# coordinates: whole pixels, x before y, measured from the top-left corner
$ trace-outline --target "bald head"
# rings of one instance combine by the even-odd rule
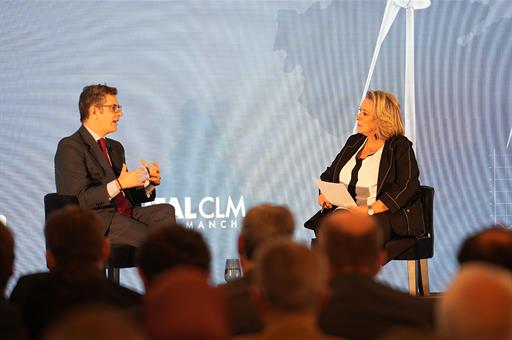
[[[512,272],[512,232],[503,228],[493,227],[480,232],[470,237],[464,241],[459,251],[458,258],[459,263],[462,264],[469,262],[485,262],[500,266]]]
[[[349,272],[365,272],[380,267],[381,241],[382,236],[377,226],[375,219],[365,214],[355,212],[341,211],[330,214],[323,222],[320,227],[320,245],[326,254],[331,265],[336,271]]]
[[[144,304],[144,312],[146,327],[152,339],[158,340],[163,339],[206,339],[210,340],[227,339],[229,334],[229,327],[224,302],[219,291],[208,284],[208,274],[195,268],[183,266],[174,268],[159,275],[154,281],[151,288],[147,293]]]
[[[462,266],[460,271],[439,302],[436,315],[440,335],[447,339],[511,339],[512,335],[512,275],[508,272],[492,265],[471,263]]]

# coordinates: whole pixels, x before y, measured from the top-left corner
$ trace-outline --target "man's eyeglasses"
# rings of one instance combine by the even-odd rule
[[[122,110],[122,106],[117,104],[113,104],[111,105],[103,105],[100,107],[107,107],[111,108],[112,111],[116,113],[120,112]]]

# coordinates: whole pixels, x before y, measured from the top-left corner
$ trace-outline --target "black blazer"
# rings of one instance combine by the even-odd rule
[[[118,177],[125,162],[125,155],[123,145],[114,139],[106,138],[107,147],[112,166],[104,156],[99,145],[85,127],[81,126],[73,135],[64,138],[59,142],[55,157],[55,177],[57,193],[65,195],[77,196],[80,206],[89,209],[94,209],[104,224],[106,233],[115,211],[114,202],[108,200],[107,183]],[[154,200],[156,193],[155,189],[148,199],[144,188],[133,188],[124,190],[125,195],[133,206],[146,202]]]
[[[411,142],[404,136],[399,135],[392,137],[385,142],[380,163],[378,176],[377,195],[376,199],[382,201],[390,210],[379,215],[379,220],[390,222],[393,232],[401,236],[418,236],[424,234],[425,230],[421,202],[419,198],[420,191],[419,172]],[[319,177],[324,181],[339,183],[339,174],[342,168],[365,142],[367,136],[357,134],[349,137],[345,145],[329,167]],[[306,226],[313,229],[311,225],[306,222]]]
[[[22,340],[29,339],[28,332],[25,327],[22,317],[21,311],[18,306],[15,305],[6,301],[3,295],[3,292],[0,291],[0,335],[1,339],[6,340]]]
[[[36,339],[40,338],[45,328],[66,313],[78,306],[90,303],[104,303],[128,310],[140,305],[141,295],[131,290],[106,279],[102,271],[97,269],[93,271],[79,267],[68,272],[57,270],[50,272],[35,273],[20,277],[10,296],[10,301],[20,308],[25,323],[32,338]]]

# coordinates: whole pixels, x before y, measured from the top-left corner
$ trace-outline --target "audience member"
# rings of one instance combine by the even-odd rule
[[[75,207],[67,207],[51,215],[47,220],[44,231],[47,249],[46,254],[49,272],[45,272],[27,275],[20,278],[11,295],[10,300],[21,308],[22,314],[30,334],[34,338],[40,338],[43,330],[53,321],[67,312],[73,307],[86,303],[97,302],[103,302],[127,308],[137,305],[140,301],[140,295],[105,279],[103,269],[110,252],[110,242],[103,234],[102,225],[94,213]]]
[[[414,327],[429,329],[433,328],[433,300],[410,296],[375,281],[374,279],[386,257],[385,253],[380,246],[381,242],[379,230],[376,225],[376,220],[367,215],[355,212],[337,212],[330,215],[323,221],[320,231],[320,247],[326,254],[330,263],[332,276],[330,283],[332,294],[319,318],[320,328],[327,333],[352,339],[369,339],[378,337],[390,328],[395,326]]]
[[[143,323],[151,339],[228,339],[230,335],[242,339],[330,339],[336,337],[363,339],[406,337],[456,339],[512,339],[512,232],[503,228],[493,227],[474,234],[463,242],[458,254],[461,269],[436,306],[433,300],[410,296],[375,281],[375,277],[387,257],[380,244],[382,236],[374,218],[357,212],[335,212],[326,217],[320,227],[318,253],[293,242],[294,221],[291,212],[284,206],[261,204],[250,209],[244,219],[238,242],[238,248],[244,276],[215,289],[208,284],[211,256],[208,246],[200,233],[179,225],[161,225],[151,231],[138,250],[137,265],[147,292],[143,307]],[[93,213],[76,207],[68,207],[49,216],[45,227],[46,255],[49,272],[26,275],[20,278],[8,302],[4,295],[7,282],[13,272],[14,256],[14,240],[8,228],[0,222],[0,339],[43,338],[47,340],[79,339],[146,339],[146,335],[136,327],[126,312],[137,311],[141,298],[139,294],[104,279],[104,265],[110,254],[110,241],[104,236],[101,223]],[[434,307],[437,329],[434,335]],[[329,266],[331,275],[328,286]]]
[[[111,340],[115,339],[124,340],[143,340],[147,339],[142,330],[134,326],[133,322],[118,308],[104,304],[93,304],[78,307],[52,324],[45,333],[43,339],[48,340]]]
[[[306,247],[287,239],[281,238],[270,242],[258,251],[257,264],[255,271],[255,278],[256,286],[253,293],[264,319],[264,328],[261,333],[250,335],[242,335],[239,339],[334,339],[334,337],[324,335],[318,328],[316,322],[319,309],[327,294],[328,266],[324,255],[319,252],[313,252]]]
[[[16,339],[25,339],[28,335],[24,327],[20,311],[18,307],[8,302],[5,297],[4,292],[8,281],[13,272],[14,262],[14,239],[9,229],[0,221],[0,338],[5,340]]]
[[[138,250],[137,262],[139,273],[147,291],[153,280],[160,274],[165,271],[178,266],[190,266],[203,271],[208,275],[210,271],[210,262],[211,258],[209,249],[201,234],[191,229],[188,229],[180,225],[169,225],[165,224],[157,227],[150,231],[147,237]]]
[[[259,246],[279,236],[285,236],[291,238],[294,230],[294,220],[292,215],[287,207],[267,204],[261,204],[250,209],[243,220],[241,232],[238,241],[238,250],[244,275],[242,278],[230,282],[220,287],[227,299],[231,324],[231,334],[234,336],[239,334],[252,333],[261,331],[263,325],[252,300],[250,296],[250,288],[253,282],[254,254]]]
[[[172,269],[158,276],[152,284],[145,298],[144,305],[145,324],[151,338],[155,340],[174,339],[213,340],[229,339],[229,328],[226,310],[220,292],[216,289],[208,285],[208,275],[205,271],[190,267],[181,267]]]
[[[461,265],[468,262],[485,262],[500,266],[512,272],[512,232],[503,228],[497,227],[492,227],[479,232],[466,239],[463,243],[458,254],[458,260]]]
[[[496,266],[478,263],[470,263],[462,266],[454,280],[442,296],[436,310],[436,316],[439,334],[446,339],[482,340],[491,339],[512,339],[512,274]]]

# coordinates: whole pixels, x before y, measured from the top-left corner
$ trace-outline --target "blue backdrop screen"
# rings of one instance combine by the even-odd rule
[[[117,133],[110,136],[124,143],[129,167],[136,167],[140,159],[159,161],[165,182],[158,188],[158,201],[174,203],[180,222],[203,233],[213,253],[213,282],[223,282],[224,259],[236,257],[236,241],[244,214],[254,203],[269,202],[289,205],[297,219],[296,239],[308,243],[313,233],[302,228],[302,223],[317,210],[315,189],[310,177],[319,175],[332,160],[351,132],[385,7],[385,1],[356,1],[293,1],[47,2],[0,2],[0,193],[0,214],[5,216],[16,237],[16,275],[44,269],[43,194],[55,191],[53,163],[57,142],[79,128],[78,97],[85,84],[104,83],[117,87],[124,114]],[[455,254],[462,239],[472,232],[498,221],[508,228],[512,223],[512,119],[510,114],[512,83],[512,6],[509,1],[433,1],[430,8],[415,12],[416,108],[416,152],[421,171],[421,183],[435,187],[435,256],[430,263],[431,289],[443,290],[457,268]],[[384,42],[370,87],[394,92],[403,101],[405,49],[405,18],[402,10]],[[378,278],[402,289],[407,283],[404,263],[391,263],[384,268]],[[141,289],[136,273],[130,269],[121,275],[125,285]]]

